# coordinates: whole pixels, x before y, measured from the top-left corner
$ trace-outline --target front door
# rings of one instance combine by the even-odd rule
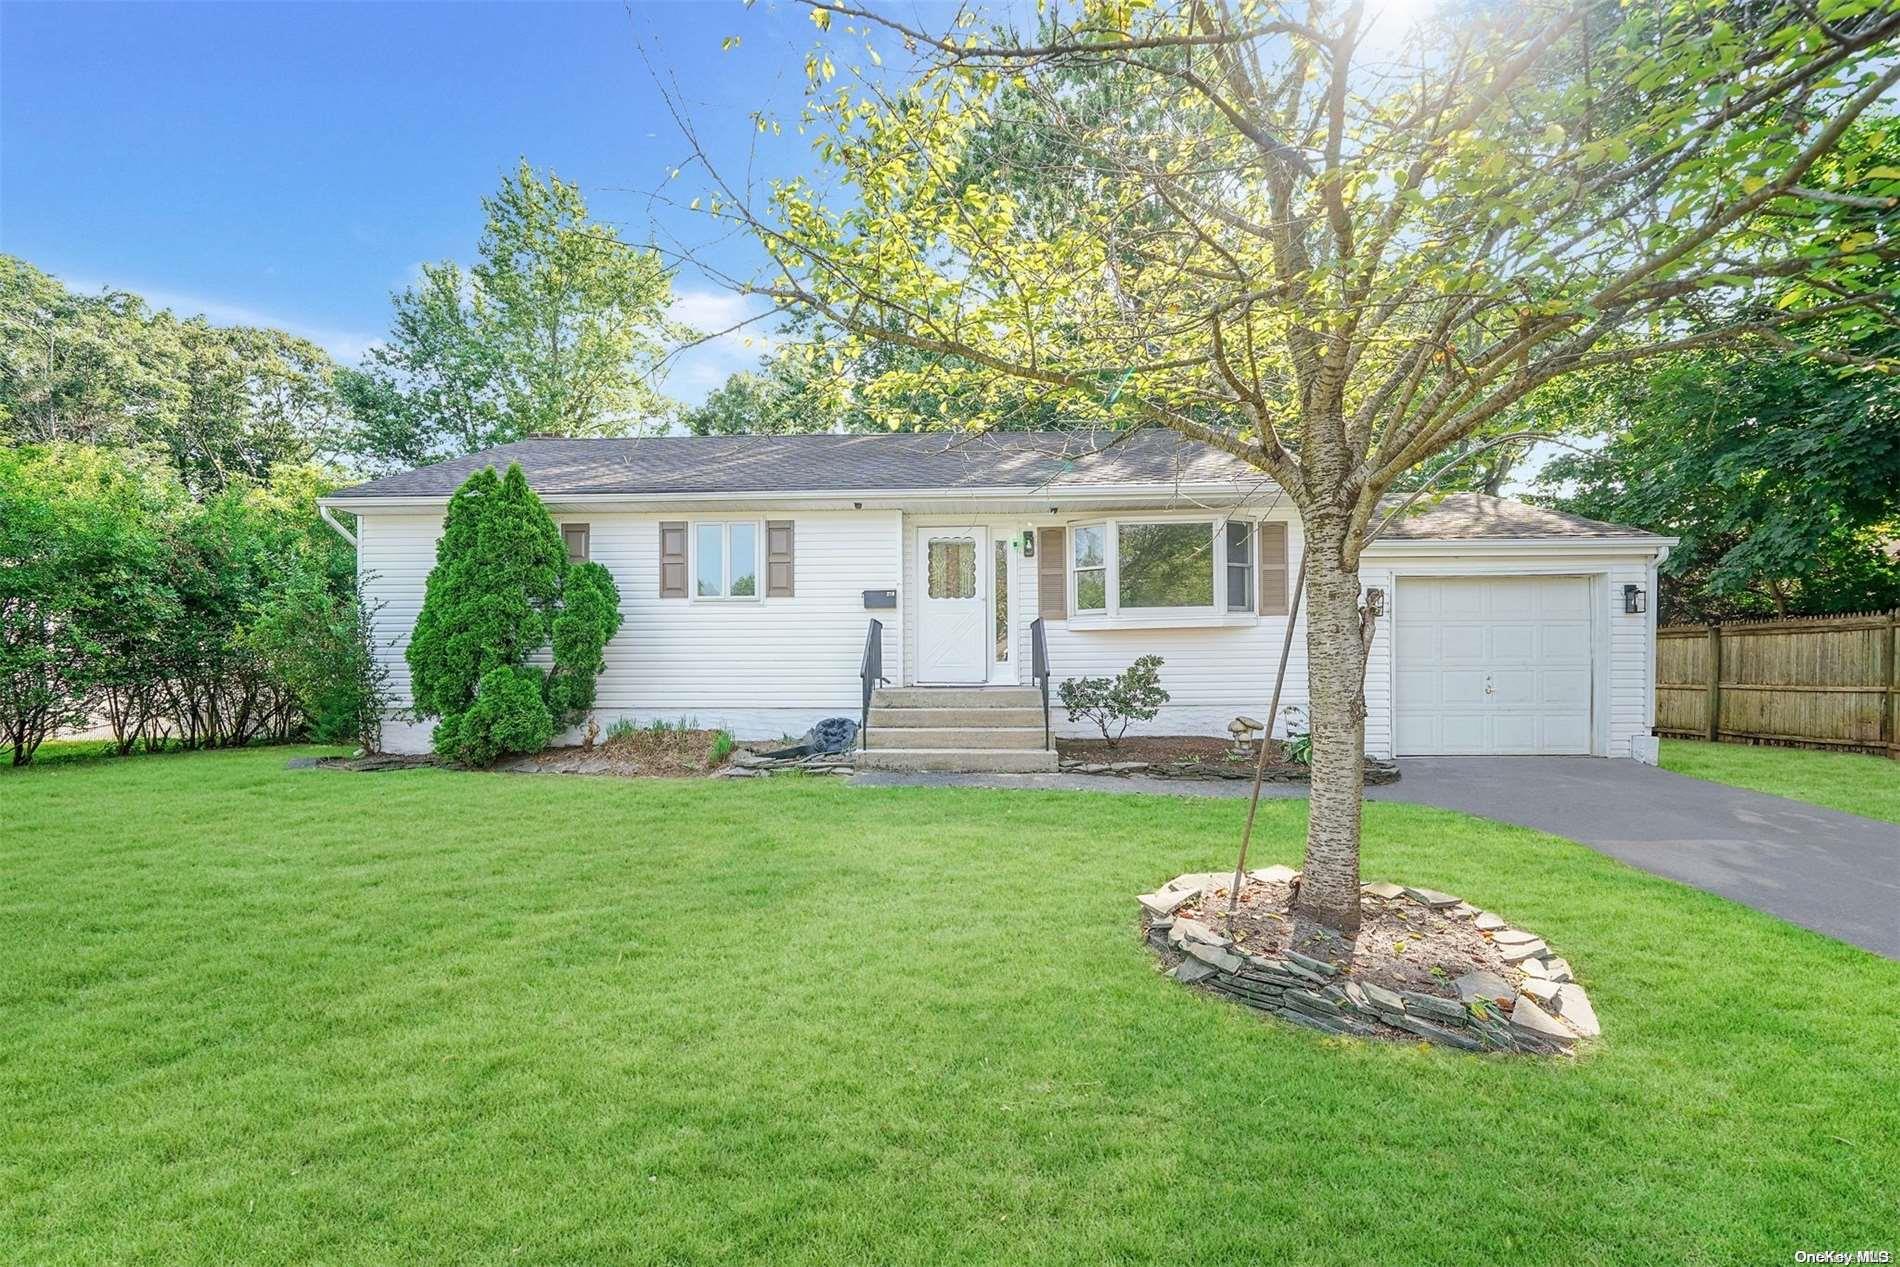
[[[973,684],[987,681],[991,643],[987,574],[987,532],[983,527],[918,528],[916,545],[921,583],[918,604],[916,681],[928,684]]]

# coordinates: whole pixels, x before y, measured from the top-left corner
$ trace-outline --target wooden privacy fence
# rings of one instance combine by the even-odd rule
[[[1719,741],[1761,741],[1874,752],[1900,757],[1900,683],[1895,676],[1900,654],[1900,611],[1747,623],[1663,627],[1657,631],[1657,731],[1661,734]]]

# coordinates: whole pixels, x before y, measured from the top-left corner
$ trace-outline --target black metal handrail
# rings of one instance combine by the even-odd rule
[[[1049,682],[1050,676],[1044,619],[1038,616],[1031,624],[1032,648],[1032,678],[1039,684],[1045,725],[1045,750],[1051,747],[1049,699]]]
[[[865,747],[869,708],[875,685],[889,684],[882,671],[882,623],[876,619],[871,619],[868,626],[866,642],[860,672],[862,686],[860,728],[858,734],[859,748]]]

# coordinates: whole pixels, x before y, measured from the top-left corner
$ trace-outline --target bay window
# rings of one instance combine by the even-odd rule
[[[1255,524],[1231,519],[1225,526],[1226,538],[1225,572],[1226,580],[1226,607],[1229,612],[1254,612],[1254,550]]]
[[[1172,617],[1191,624],[1202,620],[1252,616],[1255,611],[1255,522],[1238,520],[1130,518],[1078,524],[1070,527],[1071,612],[1085,621],[1092,617],[1166,623]]]
[[[1120,609],[1214,608],[1214,535],[1208,522],[1124,523],[1117,524],[1118,567],[1117,590]]]
[[[1106,536],[1108,524],[1078,525],[1072,532],[1073,543],[1074,609],[1079,612],[1102,612],[1107,610]]]

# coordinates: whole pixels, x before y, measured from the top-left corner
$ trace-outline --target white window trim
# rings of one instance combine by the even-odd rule
[[[688,522],[688,551],[687,564],[688,602],[713,604],[756,603],[764,601],[765,577],[765,535],[764,520],[740,517],[695,519]],[[755,592],[751,595],[731,595],[731,528],[735,525],[750,525],[754,531],[754,568]],[[699,593],[699,535],[701,526],[716,525],[721,527],[722,555],[721,595],[703,595]]]
[[[1115,607],[1116,573],[1115,520],[1092,520],[1071,524],[1068,532],[1066,581],[1068,593],[1068,610],[1071,615],[1085,618],[1104,619],[1113,614]],[[1081,609],[1077,596],[1077,572],[1102,570],[1104,577],[1104,608]],[[1101,528],[1103,532],[1102,567],[1077,568],[1076,560],[1076,547],[1080,531],[1091,528]]]
[[[1223,614],[1238,616],[1257,616],[1260,600],[1260,521],[1235,516],[1217,521],[1216,528],[1220,566],[1216,573],[1217,589],[1216,597]],[[1232,568],[1244,568],[1247,578],[1246,588],[1250,601],[1246,607],[1237,610],[1228,605],[1228,584]],[[1244,563],[1232,561],[1229,551],[1229,526],[1241,523],[1246,529],[1245,537],[1248,544],[1248,556]]]
[[[1068,607],[1067,626],[1078,628],[1154,628],[1220,625],[1248,625],[1257,623],[1258,581],[1253,581],[1254,608],[1230,611],[1227,605],[1227,523],[1236,522],[1248,524],[1250,532],[1258,533],[1258,519],[1241,515],[1217,516],[1179,514],[1115,516],[1070,523],[1066,576]],[[1213,603],[1203,606],[1122,608],[1119,589],[1119,536],[1122,525],[1191,524],[1208,527],[1211,538],[1210,560]],[[1101,526],[1104,531],[1105,608],[1082,609],[1077,601],[1075,534],[1077,530]],[[1249,561],[1249,567],[1257,569],[1257,559]]]

